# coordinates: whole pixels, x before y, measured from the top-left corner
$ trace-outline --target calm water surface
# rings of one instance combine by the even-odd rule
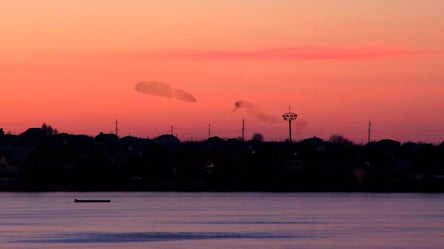
[[[444,194],[419,194],[317,193],[312,194],[296,193],[281,194],[271,193],[83,193],[62,192],[64,193],[0,193],[0,248],[56,248],[61,249],[84,248],[173,248],[271,248],[275,249],[300,248],[320,249],[325,248],[374,248],[387,249],[398,248],[439,249],[444,248]],[[73,203],[74,198],[93,199],[91,198],[110,199],[112,203]]]

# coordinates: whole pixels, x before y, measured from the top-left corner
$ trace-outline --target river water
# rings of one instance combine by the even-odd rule
[[[155,249],[160,248],[253,248],[288,249],[292,248],[331,249],[335,248],[384,249],[402,248],[433,249],[444,248],[444,194],[403,194],[343,193],[174,193],[116,192],[92,193],[58,192],[56,193],[0,193],[0,248],[12,249],[49,248],[65,249],[80,248],[151,248]],[[73,203],[74,198],[93,199],[110,199],[111,203]]]

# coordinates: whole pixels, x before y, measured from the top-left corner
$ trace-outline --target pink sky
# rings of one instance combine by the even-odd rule
[[[404,141],[440,142],[444,140],[444,50],[444,2],[439,0],[376,0],[302,1],[272,0],[182,1],[177,0],[155,1],[82,0],[78,1],[22,0],[4,0],[0,5],[0,104],[0,128],[17,134],[46,122],[62,132],[93,135],[114,130],[115,119],[120,123],[120,135],[151,137],[170,132],[171,124],[181,140],[206,139],[210,122],[213,135],[227,138],[240,136],[242,118],[246,123],[246,137],[258,132],[267,140],[281,141],[287,137],[288,125],[279,117],[290,107],[298,114],[293,136],[296,140],[316,136],[326,139],[333,134],[339,134],[359,143],[366,141],[368,120],[372,121],[372,139],[389,138]],[[140,94],[133,89],[138,81],[160,80],[194,95],[198,102],[188,103],[169,98]],[[264,114],[276,116],[280,122],[269,122],[259,119],[245,110],[232,111],[236,100],[245,100],[253,103]]]

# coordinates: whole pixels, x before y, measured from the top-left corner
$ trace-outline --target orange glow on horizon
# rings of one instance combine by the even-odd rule
[[[290,107],[299,115],[294,125],[294,140],[315,136],[327,139],[333,134],[340,134],[359,143],[367,137],[367,122],[372,119],[374,139],[390,138],[402,141],[418,141],[438,143],[444,140],[444,105],[441,100],[444,93],[444,25],[442,14],[444,1],[360,1],[344,0],[339,2],[287,1],[225,1],[216,3],[200,0],[187,1],[171,0],[156,2],[137,0],[126,3],[117,0],[67,1],[32,0],[28,1],[5,0],[0,11],[0,90],[1,94],[0,125],[6,132],[22,133],[26,128],[40,126],[44,121],[62,132],[93,135],[114,130],[114,121],[119,119],[121,135],[152,137],[169,132],[172,124],[180,139],[206,139],[210,122],[213,129],[212,135],[224,137],[239,137],[242,118],[246,120],[248,138],[257,132],[263,134],[266,140],[283,140],[287,138],[287,126],[280,116]],[[186,103],[172,99],[137,93],[134,89],[136,82],[158,80],[191,93],[197,98],[197,103]],[[232,111],[236,100],[245,100],[253,103],[263,113],[276,116],[280,122],[264,122],[245,110]]]

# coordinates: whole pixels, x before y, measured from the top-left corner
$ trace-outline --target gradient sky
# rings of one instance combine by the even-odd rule
[[[198,140],[208,138],[208,123],[211,123],[211,134],[226,138],[240,136],[242,119],[246,119],[246,138],[259,131],[266,140],[280,141],[288,137],[288,124],[279,117],[290,108],[299,115],[293,127],[295,140],[316,136],[327,139],[333,134],[340,134],[358,143],[366,142],[368,121],[372,121],[372,139],[389,138],[404,141],[440,143],[444,137],[444,0],[230,0],[218,1],[196,0],[181,1],[115,0],[1,0],[0,5],[0,127],[17,135],[30,127],[39,127],[44,121],[62,132],[93,135],[114,130],[115,119],[119,121],[120,135],[151,137],[170,132],[170,125],[181,140]],[[136,92],[134,87],[139,81],[161,81],[193,94],[198,102],[190,103]],[[243,108],[233,112],[237,100],[250,101],[262,113],[275,116],[279,121],[261,120]]]

